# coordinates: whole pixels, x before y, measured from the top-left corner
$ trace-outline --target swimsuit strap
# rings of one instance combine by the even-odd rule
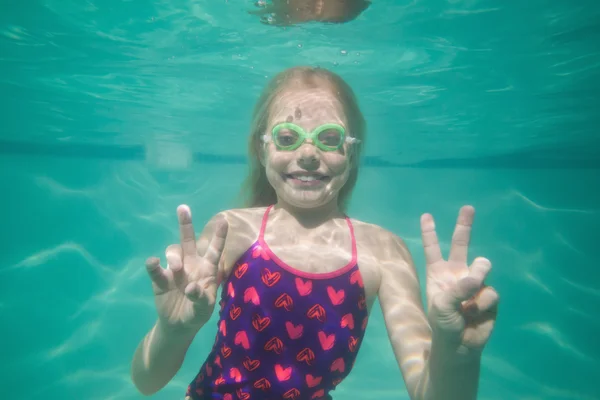
[[[264,242],[264,235],[268,218],[270,211],[273,207],[273,205],[269,205],[266,209],[263,216],[260,230],[259,235],[259,241]]]
[[[353,264],[357,262],[357,247],[355,235],[353,225],[350,219],[347,215],[344,215],[349,228],[351,238],[352,254],[352,258],[351,263]],[[269,214],[274,205],[269,205],[266,209],[263,216],[261,226],[259,233],[259,241],[264,244],[264,235],[266,228],[267,223]]]
[[[350,218],[346,215],[345,214],[345,218],[348,225],[351,237],[352,255],[352,263],[356,263],[357,261],[357,245],[354,230],[354,228]]]

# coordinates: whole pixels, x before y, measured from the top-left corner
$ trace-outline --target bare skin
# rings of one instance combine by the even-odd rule
[[[467,259],[474,208],[466,206],[460,209],[448,259],[442,257],[432,215],[424,214],[420,219],[427,274],[426,290],[427,313],[422,303],[419,283],[412,257],[403,241],[391,232],[373,224],[352,220],[357,244],[358,262],[370,311],[376,298],[379,299],[389,338],[411,400],[475,400],[477,393],[481,353],[495,324],[498,296],[494,289],[483,284],[492,266],[487,259],[477,257],[469,267]],[[191,210],[185,205],[177,209],[181,236],[180,243],[167,247],[168,268],[162,268],[157,258],[148,259],[147,268],[153,285],[159,320],[138,346],[132,365],[132,380],[143,394],[152,394],[168,383],[180,367],[189,344],[213,313],[217,287],[228,278],[239,257],[257,240],[265,208],[234,209],[221,212],[209,221],[198,238],[192,223]],[[319,273],[334,271],[346,265],[351,258],[351,237],[344,216],[338,208],[337,195],[348,178],[352,149],[348,143],[336,151],[324,152],[308,141],[293,151],[278,151],[272,141],[266,141],[261,159],[271,186],[276,190],[278,200],[268,219],[265,240],[273,252],[286,263],[301,271]],[[269,126],[291,119],[308,131],[324,123],[335,122],[347,126],[341,105],[328,90],[309,89],[283,93],[271,113]],[[321,177],[317,185],[303,185],[294,176],[301,173]]]
[[[428,374],[427,365],[432,343],[432,332],[422,305],[417,274],[408,249],[400,238],[376,225],[353,220],[358,250],[358,264],[363,279],[369,312],[378,296],[381,305],[388,333],[408,390],[412,399],[430,398],[424,395]],[[351,243],[347,225],[342,218],[329,220],[318,226],[304,226],[283,207],[270,212],[265,239],[275,254],[285,262],[301,271],[320,273],[329,272],[340,268],[347,264],[351,257]],[[238,259],[257,239],[265,208],[227,210],[214,217],[207,226],[197,242],[198,252],[206,251],[215,235],[216,220],[225,219],[228,228],[215,274],[217,285],[227,280]],[[497,300],[491,290],[483,293],[478,297],[488,297],[478,306],[483,310],[477,319],[492,325],[496,315],[491,309]],[[469,222],[469,208],[462,211],[455,235],[454,252],[465,252],[462,243],[469,238],[462,232]],[[459,358],[447,358],[463,368],[469,368],[471,362],[469,357]],[[429,219],[425,218],[423,228],[424,238],[432,233],[428,228]],[[426,251],[436,253],[435,246],[425,239]],[[439,276],[433,274],[430,279],[436,283],[441,283]],[[181,337],[193,337],[200,326],[192,334],[180,333]],[[179,245],[171,245],[171,251]],[[189,237],[181,242],[190,241]]]
[[[351,239],[346,222],[342,217],[330,220],[319,226],[313,227],[304,226],[284,209],[273,209],[270,214],[264,240],[276,255],[286,263],[298,270],[311,273],[327,273],[344,267],[351,260]],[[226,240],[223,259],[219,270],[222,274],[223,279],[227,279],[239,258],[257,239],[265,208],[227,210],[221,214],[228,220],[229,229],[236,235]],[[353,220],[358,249],[358,261],[370,307],[374,302],[380,286],[381,277],[379,258],[375,244],[389,234],[377,226]]]

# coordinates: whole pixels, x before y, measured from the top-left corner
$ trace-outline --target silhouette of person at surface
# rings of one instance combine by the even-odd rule
[[[261,9],[249,11],[250,14],[257,15],[261,17],[260,21],[265,24],[280,26],[286,26],[314,21],[314,22],[331,23],[345,23],[354,20],[365,10],[370,6],[371,2],[367,0],[273,0],[269,3],[265,0],[259,0],[254,4]]]

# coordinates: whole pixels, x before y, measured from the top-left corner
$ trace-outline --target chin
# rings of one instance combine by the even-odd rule
[[[278,197],[284,202],[294,207],[301,209],[313,209],[322,207],[336,201],[336,194],[327,190],[322,192],[320,191],[309,191],[305,192],[298,190],[290,190],[286,188],[278,193]]]
[[[332,179],[329,178],[324,181],[322,186],[318,184],[307,184],[305,188],[301,183],[297,182],[282,174],[267,172],[267,178],[277,194],[278,199],[282,202],[296,208],[306,210],[320,208],[337,201],[337,195],[340,190],[335,190],[340,183],[338,177]]]
[[[304,199],[281,199],[285,201],[285,202],[297,208],[302,209],[313,209],[320,208],[330,202],[328,201],[308,201]]]

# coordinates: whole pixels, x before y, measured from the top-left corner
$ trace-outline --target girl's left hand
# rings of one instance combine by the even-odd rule
[[[443,260],[433,218],[430,214],[423,214],[421,218],[421,228],[427,268],[426,290],[427,294],[428,317],[433,333],[434,340],[440,340],[445,347],[450,346],[451,351],[456,351],[456,356],[479,356],[488,340],[495,324],[499,299],[497,292],[491,287],[483,283],[491,268],[490,261],[482,257],[476,258],[469,268],[467,264],[467,256],[471,230],[474,216],[474,207],[464,206],[460,210],[453,236],[448,260]]]

